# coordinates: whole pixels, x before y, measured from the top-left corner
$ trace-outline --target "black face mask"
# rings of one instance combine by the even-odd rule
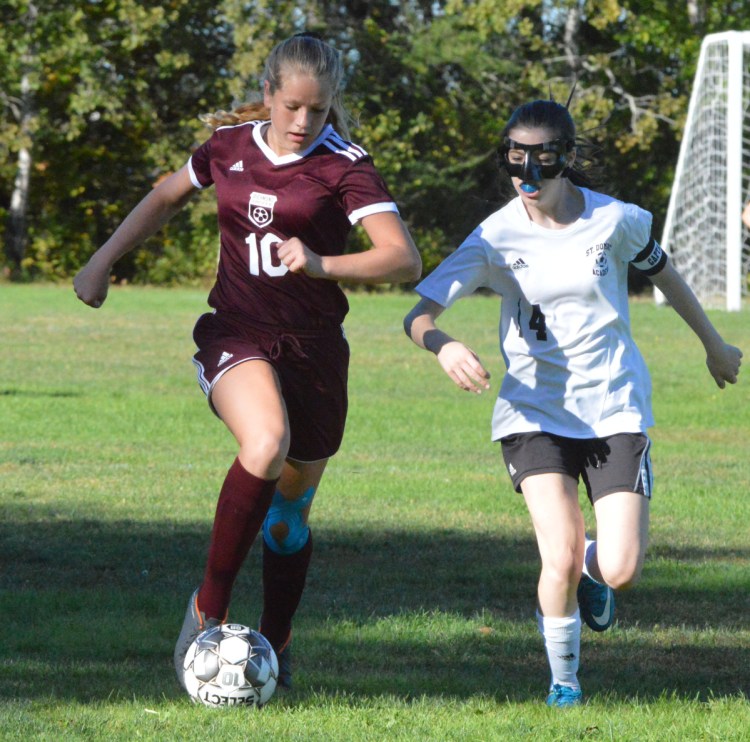
[[[507,171],[512,177],[517,177],[526,182],[537,182],[543,179],[552,179],[558,176],[567,166],[567,153],[573,149],[574,143],[560,139],[531,145],[523,144],[506,137],[500,149],[500,153]],[[523,163],[511,163],[508,158],[510,150],[521,150],[525,153]],[[557,156],[554,162],[542,164],[536,154],[541,152],[552,152]]]

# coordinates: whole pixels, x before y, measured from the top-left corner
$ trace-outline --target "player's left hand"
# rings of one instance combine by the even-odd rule
[[[321,256],[311,250],[296,236],[279,244],[277,250],[278,257],[291,272],[296,273],[302,272],[311,277],[316,278],[325,278],[325,272],[322,265],[322,260]]]
[[[741,364],[742,352],[736,347],[725,343],[707,352],[706,363],[709,371],[712,376],[720,388],[725,388],[726,382],[733,384],[737,383],[737,378]]]

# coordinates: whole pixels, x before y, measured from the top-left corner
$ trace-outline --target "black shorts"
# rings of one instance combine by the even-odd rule
[[[651,499],[653,481],[650,457],[651,442],[647,435],[640,433],[623,433],[602,438],[574,439],[541,432],[531,432],[511,435],[500,439],[505,464],[517,492],[521,492],[521,483],[527,476],[544,473],[560,473],[569,475],[577,481],[582,479],[586,487],[588,497],[593,502],[603,496],[616,492],[634,492]]]
[[[341,326],[305,331],[287,331],[276,328],[253,325],[234,315],[207,313],[198,318],[193,334],[198,349],[193,358],[198,371],[198,380],[211,406],[211,393],[217,381],[225,372],[239,364],[251,360],[263,360],[271,364],[278,376],[290,426],[290,440],[289,458],[303,462],[319,461],[335,454],[343,439],[348,403],[347,385],[349,358],[349,347]]]

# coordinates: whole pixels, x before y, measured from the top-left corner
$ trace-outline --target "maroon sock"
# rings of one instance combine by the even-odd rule
[[[204,578],[198,596],[198,606],[207,618],[217,618],[223,620],[226,616],[235,579],[256,537],[270,506],[277,480],[263,480],[249,473],[236,458],[227,474],[218,499]]]
[[[288,640],[291,630],[292,619],[300,603],[313,550],[312,533],[310,532],[305,546],[298,552],[288,555],[281,555],[274,552],[263,541],[263,608],[260,631],[277,651],[281,649]]]

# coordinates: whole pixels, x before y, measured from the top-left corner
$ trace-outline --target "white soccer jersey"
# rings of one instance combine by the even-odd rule
[[[501,295],[500,348],[507,368],[493,412],[492,435],[493,441],[513,433],[539,431],[575,438],[601,437],[624,432],[641,432],[653,424],[649,373],[630,333],[627,282],[628,263],[651,275],[662,269],[667,257],[650,235],[652,214],[636,206],[581,187],[585,200],[584,212],[576,222],[560,230],[546,229],[531,221],[519,197],[483,221],[449,258],[416,287],[419,294],[447,308],[459,298],[485,287]]]

